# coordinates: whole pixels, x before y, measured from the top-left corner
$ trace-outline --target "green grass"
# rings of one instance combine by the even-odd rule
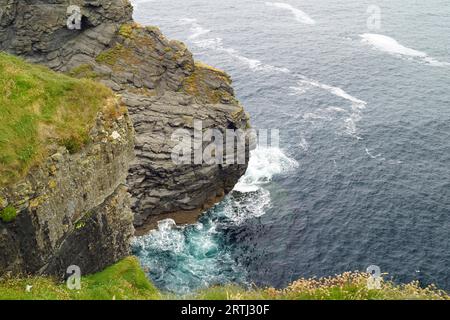
[[[409,284],[397,285],[388,281],[383,281],[379,290],[368,288],[367,284],[368,274],[354,272],[350,272],[328,278],[314,279],[300,279],[290,284],[287,288],[278,290],[273,288],[255,288],[249,289],[233,285],[212,287],[187,296],[180,297],[170,294],[160,293],[148,280],[138,261],[135,257],[129,257],[97,274],[82,277],[80,290],[69,290],[65,284],[46,277],[10,278],[0,279],[0,299],[25,300],[135,300],[178,299],[213,300],[384,300],[449,299],[448,294],[431,286],[423,289],[415,282]],[[25,291],[27,286],[32,286],[30,292]]]
[[[17,210],[13,207],[9,206],[0,211],[0,218],[3,222],[8,223],[14,221],[17,215]]]
[[[98,111],[110,101],[113,96],[112,92],[104,86],[87,79],[75,79],[65,75],[53,72],[44,67],[30,64],[18,58],[0,52],[0,187],[15,181],[27,173],[30,168],[44,159],[47,154],[50,145],[69,145],[75,151],[88,141],[88,134]]]
[[[160,295],[158,291],[148,280],[145,274],[142,270],[137,259],[133,257],[129,257],[110,267],[101,272],[81,278],[81,290],[69,290],[65,283],[60,283],[51,278],[42,277],[12,278],[0,279],[0,300],[111,300],[115,299],[120,300],[140,300],[159,299]],[[27,286],[32,286],[30,292],[26,291]]]

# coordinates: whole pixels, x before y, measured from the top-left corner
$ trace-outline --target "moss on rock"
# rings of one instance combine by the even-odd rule
[[[93,71],[93,66],[89,64],[82,64],[78,66],[69,71],[69,75],[76,78],[96,79],[100,76]]]
[[[194,71],[187,77],[185,79],[183,83],[183,91],[204,102],[213,104],[222,103],[237,103],[233,95],[231,87],[231,78],[223,71],[212,67],[200,62],[196,62]]]
[[[3,222],[8,223],[14,221],[17,216],[17,211],[14,207],[10,206],[7,207],[1,211],[0,212],[0,218],[1,218]]]

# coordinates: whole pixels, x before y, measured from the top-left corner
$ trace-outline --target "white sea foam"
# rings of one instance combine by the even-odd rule
[[[355,97],[348,93],[340,87],[332,86],[306,77],[302,75],[298,75],[299,80],[296,87],[291,87],[293,94],[301,95],[311,88],[317,88],[322,89],[336,96],[348,101],[351,103],[349,111],[336,107],[329,107],[325,110],[321,109],[313,113],[307,113],[303,115],[303,118],[307,120],[331,120],[333,116],[330,112],[337,113],[348,113],[348,117],[344,119],[345,132],[357,139],[361,139],[357,133],[357,122],[361,120],[361,114],[363,109],[365,109],[367,102]]]
[[[203,28],[197,21],[197,19],[184,18],[180,20],[180,23],[184,25],[190,25],[191,36],[190,34],[187,39],[193,40],[198,38],[210,32],[210,30]]]
[[[139,245],[142,249],[147,250],[150,248],[160,248],[161,250],[175,252],[173,253],[178,253],[182,252],[185,248],[185,240],[182,232],[180,232],[183,227],[177,227],[175,221],[171,219],[166,219],[158,222],[158,229],[151,231],[147,236],[135,238],[135,242],[134,245]]]
[[[245,283],[245,270],[241,270],[238,264],[231,257],[228,251],[220,250],[217,234],[220,223],[212,219],[207,219],[203,223],[199,222],[193,226],[177,227],[172,219],[167,219],[160,222],[158,228],[147,235],[135,238],[133,242],[133,251],[139,255],[142,264],[148,268],[150,273],[155,277],[156,282],[163,283],[166,290],[182,294],[188,293],[193,288],[200,288],[207,287],[213,284],[229,282],[230,273],[234,280],[238,274],[237,282]]]
[[[370,34],[366,33],[359,36],[363,39],[361,41],[370,45],[376,49],[396,56],[399,56],[417,60],[434,66],[450,66],[450,63],[446,62],[442,62],[430,57],[427,53],[406,47],[402,45],[396,40],[390,37],[384,35],[376,34]]]
[[[257,218],[263,216],[271,205],[271,196],[269,191],[263,188],[260,188],[251,192],[247,189],[243,192],[238,193],[234,192],[230,197],[226,198],[222,204],[222,210],[218,214],[228,219],[234,225],[241,225],[250,219]]]
[[[267,72],[290,73],[290,70],[286,68],[273,66],[262,62],[260,60],[254,59],[249,58],[242,55],[236,50],[232,48],[228,48],[223,45],[223,39],[218,37],[216,38],[201,38],[207,34],[211,31],[203,27],[198,23],[196,19],[190,19],[186,18],[179,21],[183,24],[187,24],[191,26],[190,28],[191,34],[187,37],[196,46],[203,49],[213,50],[223,52],[227,54],[233,58],[241,62],[251,70],[257,72]]]
[[[258,147],[252,151],[247,171],[243,177],[239,181],[233,190],[245,193],[248,192],[254,192],[258,190],[267,183],[271,182],[274,176],[277,175],[287,173],[299,167],[298,161],[287,156],[281,149],[273,147]]]
[[[345,113],[348,112],[344,109],[339,107],[335,107],[331,106],[333,107],[328,107],[327,110],[333,112],[341,113]]]
[[[329,121],[333,119],[332,115],[329,114],[322,109],[320,109],[314,112],[307,112],[301,117],[305,120],[313,121],[320,120],[324,120]]]
[[[260,60],[252,59],[246,57],[239,54],[235,49],[229,48],[221,48],[222,51],[226,52],[231,56],[240,61],[246,65],[253,71],[273,72],[286,73],[290,73],[290,70],[286,68],[278,67],[267,64],[262,63]]]
[[[263,216],[271,205],[271,197],[270,193],[264,186],[271,182],[275,175],[286,174],[300,166],[297,161],[287,156],[281,149],[274,147],[262,147],[258,146],[251,154],[250,159],[246,173],[239,181],[235,187],[231,196],[226,198],[223,209],[221,214],[232,220],[234,224],[239,225],[250,219]]]
[[[271,196],[269,191],[263,187],[277,174],[286,173],[299,165],[296,161],[288,157],[279,148],[258,148],[252,152],[248,170],[232,193],[226,196],[224,200],[213,208],[198,222],[192,226],[178,227],[171,218],[158,222],[158,229],[152,231],[146,236],[134,238],[133,249],[140,257],[143,264],[149,268],[150,272],[157,276],[157,281],[163,282],[167,290],[186,294],[192,287],[199,288],[206,287],[213,284],[229,282],[231,273],[233,281],[246,284],[246,271],[231,257],[228,251],[221,249],[218,236],[223,228],[242,225],[247,221],[264,215],[271,204]]]
[[[386,159],[382,157],[382,154],[381,153],[376,155],[372,154],[370,150],[367,148],[365,148],[366,154],[373,159],[377,159],[381,161],[385,161]]]
[[[299,83],[309,85],[323,89],[329,92],[334,95],[342,98],[351,102],[356,106],[354,107],[363,108],[368,103],[355,97],[347,93],[347,92],[340,88],[318,82],[319,81],[310,80],[302,79],[304,80],[299,80]]]
[[[289,4],[280,2],[266,2],[267,7],[268,6],[273,7],[290,11],[294,16],[296,20],[302,23],[306,24],[313,25],[317,22],[313,19],[304,12],[301,10],[296,8]]]

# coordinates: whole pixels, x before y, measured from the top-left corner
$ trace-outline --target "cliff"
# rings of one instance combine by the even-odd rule
[[[50,71],[45,68],[29,65],[16,58],[0,54],[1,105],[0,116],[0,216],[0,272],[65,274],[67,267],[74,264],[79,266],[84,273],[97,271],[130,254],[129,243],[134,231],[132,224],[133,216],[129,208],[129,196],[124,186],[130,162],[133,158],[133,128],[126,110],[110,90],[102,85],[86,80],[76,80]]]
[[[76,77],[88,77],[101,82],[118,92],[129,109],[136,133],[136,161],[132,164],[128,180],[129,189],[132,194],[132,208],[135,215],[135,226],[143,233],[155,215],[175,213],[175,220],[178,215],[198,213],[212,205],[232,188],[246,169],[246,164],[238,165],[177,165],[171,160],[170,153],[175,144],[170,137],[178,129],[192,129],[194,120],[201,120],[204,128],[214,128],[222,130],[229,128],[245,130],[248,126],[248,117],[234,97],[230,78],[223,72],[195,62],[184,44],[166,39],[156,27],[142,27],[132,22],[132,8],[128,1],[119,0],[71,1],[66,0],[52,1],[26,1],[0,0],[0,4],[5,8],[1,23],[0,49],[25,57],[31,61],[42,63],[56,70],[67,72]],[[82,13],[81,30],[69,30],[66,25],[68,4],[79,4]]]
[[[90,79],[107,86],[117,94],[119,102],[128,108],[135,133],[135,157],[132,161],[129,148],[133,145],[127,114],[116,119],[112,128],[103,123],[101,111],[97,116],[97,123],[89,134],[91,142],[72,155],[69,151],[71,145],[64,145],[39,164],[25,168],[32,170],[18,182],[0,187],[0,195],[5,200],[0,209],[15,208],[20,212],[12,223],[0,222],[1,246],[0,268],[35,273],[60,273],[69,264],[78,264],[86,272],[96,271],[126,255],[133,227],[130,217],[127,193],[122,184],[125,180],[131,196],[130,205],[134,215],[134,224],[139,234],[147,231],[156,220],[167,215],[172,217],[195,216],[214,204],[233,188],[246,169],[249,153],[247,147],[244,164],[176,164],[170,156],[177,143],[171,136],[179,129],[192,130],[196,120],[200,120],[204,129],[213,128],[223,132],[227,129],[241,129],[245,131],[249,126],[249,117],[234,96],[230,77],[221,71],[194,61],[192,55],[183,43],[166,39],[156,27],[141,27],[132,21],[132,7],[127,0],[27,0],[0,0],[0,50],[23,57],[28,61],[45,65],[52,69],[80,79]],[[73,11],[68,7],[76,4],[81,10],[80,28],[69,29],[66,22]],[[236,157],[236,148],[231,155],[224,153],[223,158]],[[189,146],[194,151],[195,143]]]

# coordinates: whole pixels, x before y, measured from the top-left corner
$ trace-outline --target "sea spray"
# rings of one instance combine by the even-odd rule
[[[177,226],[173,220],[167,219],[159,222],[157,230],[151,231],[148,235],[136,238],[133,244],[133,251],[140,259],[142,264],[148,271],[149,276],[156,285],[163,290],[179,294],[185,294],[197,289],[206,287],[216,284],[237,283],[247,285],[247,277],[245,268],[234,259],[231,254],[233,244],[226,241],[226,234],[228,230],[241,226],[245,226],[247,220],[261,217],[271,205],[270,192],[265,188],[272,180],[275,175],[285,174],[299,167],[298,162],[288,157],[281,149],[272,147],[257,147],[251,154],[248,170],[233,191],[220,203],[206,212],[196,224],[185,226]]]

